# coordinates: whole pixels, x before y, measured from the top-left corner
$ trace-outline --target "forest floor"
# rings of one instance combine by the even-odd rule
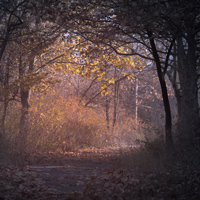
[[[27,159],[25,167],[21,168],[10,165],[0,164],[0,200],[6,199],[11,200],[27,200],[31,199],[38,200],[50,200],[57,199],[61,200],[68,199],[89,199],[102,199],[100,200],[112,199],[157,200],[179,199],[186,200],[195,200],[200,199],[200,170],[191,166],[176,166],[175,168],[153,173],[145,173],[127,169],[120,164],[120,148],[107,148],[105,149],[89,149],[76,152],[56,153],[34,153]]]

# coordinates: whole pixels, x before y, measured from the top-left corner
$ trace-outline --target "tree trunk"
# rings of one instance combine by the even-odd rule
[[[135,107],[136,105],[135,110],[135,121],[136,127],[135,125],[136,129],[137,132],[138,127],[138,78],[136,78],[135,94]]]
[[[1,120],[0,125],[0,144],[3,145],[4,145],[5,139],[5,122],[7,111],[8,105],[8,101],[6,100],[4,100],[3,111]]]
[[[112,123],[113,129],[116,123],[117,117],[117,108],[118,104],[119,92],[119,86],[120,82],[118,82],[116,83],[115,84],[114,99],[114,103],[113,118],[113,125]]]
[[[0,137],[1,139],[4,138],[5,132],[5,122],[7,111],[8,106],[8,102],[6,99],[4,102],[3,112],[1,122],[1,133]]]
[[[30,103],[29,105],[30,95],[30,89],[28,84],[26,81],[28,80],[21,80],[24,78],[22,78],[25,74],[25,68],[26,67],[22,66],[22,61],[20,57],[19,75],[20,79],[20,95],[22,108],[21,111],[20,125],[20,129],[18,141],[17,141],[20,155],[21,154],[25,154],[27,150],[26,148],[27,144],[27,138],[29,126],[29,111]],[[34,56],[31,56],[29,66],[29,72],[27,73],[31,73],[33,71],[34,65]]]
[[[27,137],[29,125],[29,110],[28,112],[29,106],[30,90],[23,91],[23,88],[20,93],[21,93],[21,102],[22,106],[21,113],[20,124],[19,143],[20,143],[19,147],[20,153],[22,152],[26,152]]]
[[[196,132],[199,127],[199,117],[198,96],[198,91],[197,82],[198,78],[197,74],[196,65],[195,46],[195,42],[193,36],[192,37],[190,33],[188,33],[188,49],[187,54],[185,51],[182,38],[178,38],[177,40],[178,48],[178,56],[179,66],[180,72],[179,72],[181,88],[182,93],[181,94],[181,101],[179,117],[180,124],[179,137],[181,143],[187,145],[192,144]]]
[[[110,123],[109,116],[109,112],[110,104],[109,106],[110,102],[108,98],[109,97],[106,97],[106,106],[105,104],[106,110],[106,115],[107,129],[111,128],[110,127]]]
[[[6,74],[2,73],[1,81],[3,82],[3,98],[2,96],[3,100],[3,109],[2,116],[0,124],[1,124],[0,127],[0,140],[3,140],[5,136],[5,123],[7,112],[7,110],[9,102],[9,90],[8,92],[9,84],[9,79],[10,75],[9,70],[9,66],[7,66],[6,69]],[[2,71],[3,73],[3,70]]]
[[[168,148],[168,149],[172,149],[173,147],[172,131],[171,112],[168,95],[166,84],[164,76],[164,74],[162,71],[162,69],[159,57],[157,51],[154,41],[154,40],[152,37],[152,32],[148,31],[148,35],[150,39],[150,44],[152,49],[152,53],[156,64],[157,69],[157,73],[158,75],[161,88],[162,93],[163,101],[165,112],[165,130],[166,144]]]

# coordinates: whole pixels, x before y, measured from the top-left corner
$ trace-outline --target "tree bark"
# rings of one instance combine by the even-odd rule
[[[27,137],[29,125],[29,110],[28,112],[29,106],[29,99],[30,93],[29,95],[30,91],[29,90],[23,91],[23,90],[19,93],[21,93],[21,101],[22,107],[21,111],[20,126],[19,145],[20,143],[19,148],[20,153],[25,152],[26,152]]]
[[[1,139],[4,138],[5,130],[5,122],[7,111],[8,106],[8,102],[6,99],[4,102],[3,112],[1,122],[1,132],[0,137]]]
[[[149,41],[150,39],[150,44],[152,49],[152,53],[156,64],[157,72],[158,75],[161,88],[163,101],[165,112],[165,130],[166,144],[169,150],[173,148],[172,129],[172,125],[171,112],[168,95],[166,84],[164,76],[164,73],[162,72],[162,68],[161,64],[157,51],[154,41],[154,40],[152,37],[152,32],[150,31],[148,31]]]
[[[109,106],[110,102],[111,101],[107,98],[109,97],[106,97],[106,106],[105,104],[106,110],[106,117],[107,127],[108,131],[110,129],[110,125],[109,112],[110,104]]]
[[[114,103],[113,118],[113,125],[112,123],[113,129],[115,125],[117,120],[117,108],[118,104],[119,92],[119,86],[120,82],[115,82],[115,86],[114,97]]]
[[[27,149],[26,150],[27,144],[27,138],[29,126],[29,112],[30,102],[29,104],[30,96],[30,91],[31,91],[27,82],[25,81],[27,80],[22,80],[22,78],[25,74],[25,68],[26,67],[22,66],[22,61],[20,57],[19,75],[21,83],[20,84],[20,96],[22,108],[21,111],[20,126],[20,130],[19,135],[18,142],[17,142],[19,146],[18,146],[20,154],[22,154],[26,153]],[[29,72],[27,73],[31,73],[33,71],[34,65],[34,56],[32,56],[30,57],[29,68]]]
[[[138,78],[136,78],[136,82],[135,85],[136,83],[135,90],[135,122],[136,132],[138,129],[138,87],[139,89],[138,84]]]
[[[186,53],[185,51],[182,38],[180,36],[177,40],[178,48],[178,63],[180,71],[179,73],[181,88],[181,98],[180,107],[181,107],[179,115],[179,138],[181,143],[187,145],[192,144],[195,136],[195,134],[199,127],[199,115],[198,96],[198,92],[197,81],[198,79],[196,67],[195,42],[193,36],[189,33],[187,37],[188,41],[188,49]]]
[[[5,123],[7,112],[7,110],[9,102],[9,90],[8,92],[9,84],[9,80],[10,74],[9,67],[7,64],[6,68],[6,72],[4,75],[2,72],[2,80],[1,80],[3,83],[3,98],[2,96],[3,100],[3,109],[2,116],[0,124],[1,124],[0,127],[0,140],[4,140],[5,134]]]

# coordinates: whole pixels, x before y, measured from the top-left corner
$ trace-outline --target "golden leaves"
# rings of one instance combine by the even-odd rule
[[[106,95],[110,93],[108,89],[109,85],[115,84],[116,79],[114,70],[117,69],[118,71],[118,78],[126,76],[128,80],[132,80],[135,76],[131,75],[133,70],[140,70],[143,68],[142,63],[139,59],[132,56],[122,56],[118,55],[112,51],[107,49],[104,45],[95,44],[83,38],[76,33],[67,37],[66,40],[57,41],[43,56],[43,60],[49,60],[59,54],[63,54],[63,56],[50,63],[48,67],[52,67],[57,75],[65,73],[78,74],[83,77],[88,78],[97,78],[97,80],[101,82],[102,95]],[[120,51],[126,53],[130,50],[129,46],[122,47],[118,47]]]

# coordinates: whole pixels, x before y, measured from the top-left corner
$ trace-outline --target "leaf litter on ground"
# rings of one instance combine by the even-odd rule
[[[93,148],[75,152],[64,152],[32,153],[26,161],[26,167],[21,169],[14,166],[0,165],[0,199],[42,199],[78,199],[128,199],[156,199],[162,200],[175,199],[181,199],[185,200],[189,199],[194,200],[200,199],[200,171],[197,169],[190,166],[176,166],[171,170],[169,169],[162,172],[145,174],[144,173],[124,168],[121,166],[118,158],[120,150],[116,148],[100,149]]]

